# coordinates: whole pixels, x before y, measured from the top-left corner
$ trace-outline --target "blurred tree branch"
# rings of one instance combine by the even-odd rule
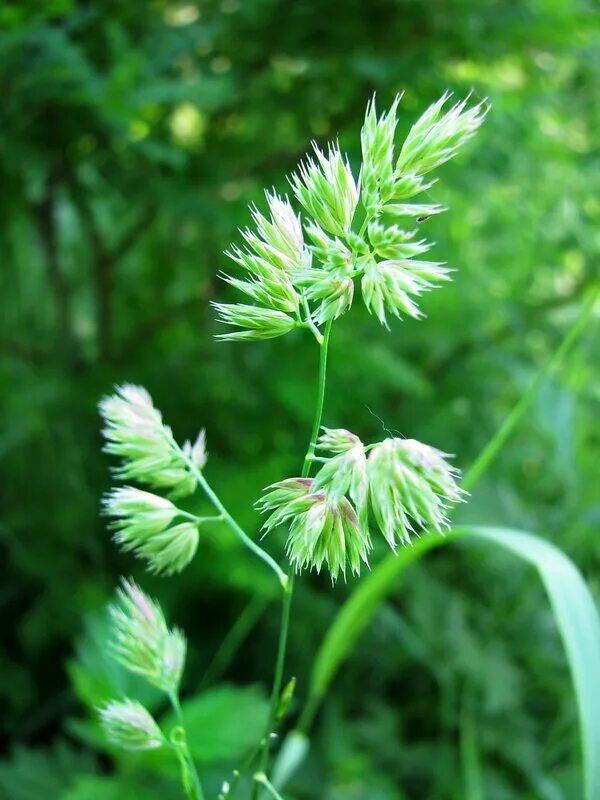
[[[112,301],[113,283],[113,275],[117,265],[135,245],[151,223],[156,213],[154,206],[148,206],[133,224],[123,232],[115,244],[111,247],[104,240],[85,189],[81,184],[74,172],[70,171],[68,177],[69,190],[74,205],[79,215],[83,229],[89,239],[92,264],[92,274],[95,290],[97,328],[99,354],[100,360],[110,360],[113,354],[113,305]]]
[[[80,361],[76,349],[76,342],[73,326],[73,317],[70,291],[60,263],[56,213],[56,200],[57,178],[56,174],[50,174],[47,179],[41,199],[32,206],[34,223],[37,230],[44,261],[49,288],[54,302],[60,350],[68,363],[74,365]]]

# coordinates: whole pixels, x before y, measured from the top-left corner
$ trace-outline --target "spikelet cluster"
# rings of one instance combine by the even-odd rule
[[[126,551],[132,552],[146,562],[150,571],[156,574],[170,575],[181,571],[194,558],[199,542],[198,524],[191,515],[182,512],[173,502],[174,498],[191,493],[197,485],[197,472],[202,470],[207,460],[205,431],[201,430],[193,444],[187,440],[181,448],[175,441],[170,428],[163,423],[161,413],[154,405],[148,392],[141,386],[127,384],[116,387],[115,392],[101,401],[100,411],[105,423],[103,433],[106,439],[105,451],[121,457],[121,465],[114,471],[118,478],[136,481],[154,488],[169,490],[169,498],[131,486],[125,486],[114,489],[104,498],[104,511],[111,517],[116,542]]]
[[[146,561],[150,572],[157,574],[169,575],[181,572],[190,562],[196,553],[199,539],[198,526],[195,522],[185,521],[172,524],[181,511],[170,500],[158,495],[129,486],[115,488],[104,499],[104,510],[113,520],[112,526],[115,540],[125,551],[131,552]]]
[[[268,218],[252,208],[251,212],[256,231],[243,230],[244,249],[235,246],[226,254],[247,274],[245,279],[225,275],[223,279],[246,295],[253,303],[215,304],[221,322],[239,328],[218,338],[234,340],[265,339],[283,335],[298,327],[317,329],[348,312],[353,303],[358,282],[367,309],[386,327],[389,316],[421,318],[419,299],[424,293],[449,280],[450,272],[442,263],[421,258],[432,246],[424,239],[417,239],[414,227],[406,229],[393,220],[423,220],[444,210],[438,204],[406,202],[433,185],[428,173],[455,156],[481,125],[487,110],[482,103],[468,106],[469,97],[448,107],[449,94],[445,94],[416,121],[396,154],[395,142],[400,94],[388,110],[378,115],[374,99],[368,104],[361,136],[362,163],[358,180],[337,142],[322,150],[314,143],[313,150],[290,180],[293,193],[305,212],[304,229],[289,200],[267,193]]]
[[[98,710],[101,723],[107,738],[112,744],[127,750],[147,750],[161,748],[165,742],[163,734],[155,720],[143,705],[132,699],[127,698],[119,701],[111,701]]]
[[[309,215],[328,232],[335,235],[344,236],[349,232],[359,198],[359,187],[353,176],[348,160],[342,154],[338,144],[330,145],[326,154],[313,143],[315,159],[308,157],[290,181],[294,194]]]
[[[359,574],[361,563],[367,564],[371,543],[369,524],[371,519],[394,551],[399,543],[408,544],[412,533],[421,528],[442,532],[447,525],[447,512],[452,505],[462,501],[464,493],[458,485],[459,472],[448,464],[446,454],[414,440],[390,438],[366,448],[358,437],[345,429],[324,429],[317,448],[330,453],[314,478],[289,478],[269,486],[256,506],[268,516],[263,526],[266,533],[283,524],[289,528],[286,550],[293,566],[299,571],[305,568],[320,571],[325,565],[334,581],[341,573],[345,578],[347,566],[355,574]]]
[[[312,478],[292,478],[273,484],[258,503],[262,512],[271,511],[263,527],[264,531],[268,532],[280,524],[289,524],[289,529],[286,550],[291,563],[297,571],[307,568],[320,572],[325,564],[334,582],[341,571],[345,577],[347,563],[355,574],[359,574],[361,561],[366,563],[371,541],[361,528],[355,510],[346,498],[319,489]]]
[[[163,423],[160,411],[154,406],[151,396],[143,387],[131,384],[125,384],[117,387],[113,394],[102,399],[99,408],[105,424],[103,434],[106,440],[104,451],[122,458],[122,464],[114,471],[118,477],[125,480],[134,480],[156,488],[168,489],[179,495],[191,494],[196,485],[196,480],[187,465],[174,441],[170,428]]]
[[[448,525],[448,510],[452,505],[463,501],[465,493],[458,485],[459,471],[448,463],[449,455],[413,439],[389,438],[378,444],[369,453],[367,466],[369,490],[369,500],[374,520],[392,549],[396,549],[398,543],[408,544],[415,528],[427,528],[441,533]]]
[[[242,280],[223,273],[223,279],[251,299],[257,305],[214,303],[221,323],[238,327],[242,330],[220,335],[220,339],[233,340],[266,339],[280,336],[294,329],[301,299],[292,281],[293,274],[306,266],[310,256],[305,246],[301,223],[288,200],[267,192],[266,197],[270,217],[263,216],[255,207],[250,210],[256,230],[247,229],[242,232],[245,248],[234,246],[225,254],[244,271],[245,276]]]
[[[186,650],[186,642],[181,630],[168,628],[163,612],[158,603],[145,594],[136,583],[130,580],[123,580],[117,594],[117,600],[110,608],[113,635],[111,646],[114,656],[130,671],[141,675],[153,685],[170,694],[177,692],[185,662]]]

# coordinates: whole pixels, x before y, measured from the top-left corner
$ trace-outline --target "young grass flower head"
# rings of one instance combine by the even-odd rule
[[[127,486],[112,490],[104,500],[105,512],[114,519],[112,524],[115,540],[125,551],[133,553],[147,562],[149,570],[156,574],[169,575],[180,572],[190,563],[196,552],[199,540],[198,525],[193,522],[185,521],[175,525],[171,524],[181,512],[169,499],[132,487]]]
[[[168,693],[176,693],[179,685],[185,661],[186,651],[186,640],[179,629],[169,629],[160,606],[147,595],[132,581],[123,580],[121,588],[117,591],[117,602],[109,608],[113,629],[112,649],[115,656],[127,669],[146,678],[149,682]]]
[[[456,155],[481,125],[487,111],[483,103],[468,106],[468,97],[445,110],[450,95],[445,94],[416,121],[396,155],[394,142],[401,96],[397,95],[388,111],[378,114],[374,99],[369,103],[361,133],[362,165],[358,182],[337,143],[322,150],[315,143],[313,156],[307,159],[289,181],[306,215],[303,221],[295,214],[289,201],[268,193],[269,217],[251,209],[255,229],[242,232],[247,248],[234,248],[227,254],[250,276],[245,280],[225,275],[225,280],[246,294],[255,304],[216,304],[220,322],[242,329],[218,337],[231,340],[267,339],[283,335],[298,327],[309,328],[320,342],[320,327],[350,311],[359,284],[367,309],[387,328],[388,316],[422,318],[419,297],[449,279],[450,271],[442,263],[421,258],[432,246],[429,241],[415,238],[415,230],[388,221],[390,217],[423,220],[445,209],[436,204],[405,202],[435,183],[424,176]]]
[[[189,470],[173,438],[170,428],[163,423],[161,414],[155,407],[149,394],[143,387],[130,384],[125,384],[117,387],[115,393],[103,399],[100,404],[100,411],[105,423],[103,434],[107,441],[104,451],[122,458],[122,465],[115,470],[115,474],[122,479],[137,481],[156,488],[167,488],[180,495],[192,493],[197,482]]]
[[[307,568],[320,572],[325,564],[334,582],[341,572],[345,577],[347,564],[355,575],[359,573],[361,562],[367,563],[367,557],[370,546],[368,534],[361,529],[355,510],[346,498],[318,489],[313,479],[294,478],[282,481],[271,486],[268,492],[258,503],[261,512],[271,512],[263,527],[266,533],[279,524],[289,522],[289,530],[286,549],[290,561],[297,571]]]
[[[295,195],[310,216],[329,233],[342,236],[346,235],[350,229],[359,198],[359,187],[353,176],[348,161],[342,155],[338,144],[331,144],[326,154],[314,143],[313,148],[316,160],[309,157],[306,162],[300,165],[298,173],[291,177],[290,182]]]
[[[126,699],[121,701],[111,701],[98,710],[102,726],[109,741],[115,745],[124,749],[137,751],[161,748],[165,742],[163,734],[155,720],[143,705],[133,699]]]
[[[376,522],[392,549],[396,549],[398,541],[408,545],[415,524],[419,527],[428,528],[441,533],[448,525],[447,511],[450,506],[463,500],[465,493],[456,483],[460,472],[447,463],[448,455],[434,448],[412,439],[389,438],[376,445],[369,454],[367,466],[370,504]]]
[[[447,463],[445,454],[418,441],[391,438],[366,448],[358,437],[345,429],[325,429],[317,444],[319,449],[330,452],[314,478],[291,478],[272,485],[257,504],[261,511],[270,513],[263,526],[266,533],[283,523],[289,526],[286,548],[289,558],[296,569],[313,568],[319,571],[325,564],[334,580],[350,566],[353,573],[359,574],[361,562],[366,563],[371,544],[368,519],[371,515],[391,548],[395,550],[399,541],[408,545],[415,527],[426,527],[441,533],[447,525],[447,512],[450,506],[462,500],[464,493],[457,484],[459,473]]]

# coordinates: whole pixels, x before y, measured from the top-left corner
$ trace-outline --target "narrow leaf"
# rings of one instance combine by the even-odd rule
[[[600,619],[592,597],[578,570],[565,554],[552,544],[529,533],[503,528],[466,526],[454,529],[445,537],[429,535],[420,539],[412,546],[384,560],[367,576],[343,606],[327,633],[314,662],[309,700],[299,726],[301,731],[306,731],[324,695],[337,671],[406,568],[430,550],[459,539],[489,542],[503,547],[536,568],[547,593],[567,656],[578,704],[583,754],[585,797],[590,800],[600,797]]]

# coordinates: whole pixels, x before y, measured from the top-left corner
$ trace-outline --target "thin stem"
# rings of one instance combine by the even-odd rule
[[[220,514],[215,516],[198,516],[192,513],[188,512],[178,509],[177,514],[198,524],[206,522],[214,522],[223,521],[224,517]]]
[[[259,765],[259,772],[264,773],[268,766],[270,739],[276,721],[282,686],[290,618],[291,606],[294,584],[294,576],[292,573],[288,584],[284,591],[275,669],[270,699],[270,704],[267,728],[262,742]],[[255,783],[252,793],[252,800],[257,800],[259,785]]]
[[[273,730],[280,698],[285,662],[291,607],[294,585],[294,574],[289,575],[289,582],[284,589],[281,622],[275,670],[270,702],[270,708],[268,724],[262,747],[259,769],[259,774],[266,774],[269,757],[270,735]],[[321,426],[324,404],[326,380],[328,351],[332,320],[329,320],[326,325],[322,342],[320,346],[320,352],[318,382],[315,412],[309,445],[305,455],[302,471],[302,477],[307,477],[310,471],[319,431]],[[258,782],[255,782],[250,800],[257,800],[259,787]]]
[[[192,784],[189,788],[184,785],[185,790],[191,800],[204,800],[204,796],[200,780],[192,757],[189,751],[185,729],[183,715],[178,695],[174,692],[169,692],[168,696],[176,718],[178,725],[182,732],[183,742],[177,746],[173,745],[179,752],[183,761],[187,767],[187,771],[191,777]]]
[[[568,331],[560,345],[536,374],[526,391],[504,420],[500,427],[483,449],[466,474],[462,484],[465,489],[470,490],[478,481],[497,455],[518,424],[523,414],[528,408],[540,386],[564,358],[584,329],[593,312],[597,300],[600,293],[600,283],[591,290],[579,316]]]
[[[254,775],[254,781],[258,784],[262,784],[269,792],[274,799],[275,800],[283,800],[282,796],[272,784],[264,773],[258,773]]]
[[[324,403],[326,380],[328,350],[332,321],[333,320],[329,320],[326,325],[322,344],[320,346],[320,357],[316,407],[310,441],[304,460],[302,471],[302,477],[308,476],[315,450],[318,436],[321,425]]]
[[[289,578],[273,558],[249,537],[243,530],[227,510],[219,498],[208,483],[202,472],[193,461],[182,454],[191,470],[192,470],[199,484],[215,508],[219,511],[222,518],[248,549],[254,553],[275,572],[284,590],[285,590],[289,582]]]
[[[306,319],[304,323],[313,333],[319,345],[322,345],[324,341],[324,337],[314,323],[312,317],[307,297],[304,294],[302,297],[303,305],[306,315]]]

